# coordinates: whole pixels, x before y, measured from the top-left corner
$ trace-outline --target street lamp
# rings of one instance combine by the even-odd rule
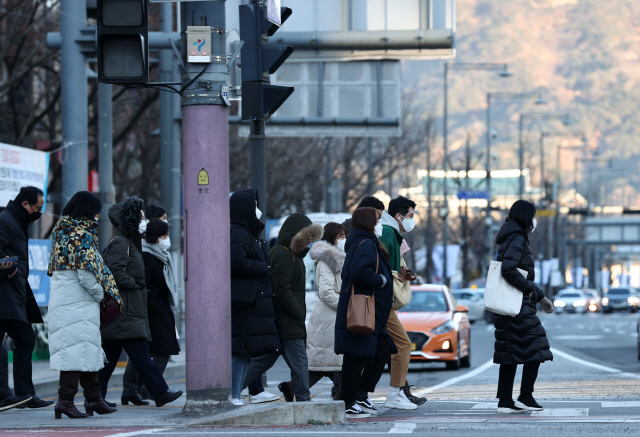
[[[508,71],[508,65],[505,63],[452,63],[444,62],[444,92],[443,115],[443,151],[444,155],[443,164],[444,173],[443,182],[444,208],[448,210],[447,193],[448,195],[447,184],[447,178],[448,164],[447,162],[448,150],[448,78],[449,70],[466,70],[495,71],[499,71],[499,76],[504,78],[511,77],[512,73]],[[444,283],[448,285],[447,276],[447,251],[448,227],[446,215],[443,219],[443,253]]]
[[[544,139],[552,137],[573,137],[580,138],[584,144],[587,140],[585,133],[580,131],[540,131],[540,167],[541,187],[544,188]]]
[[[609,168],[613,167],[613,159],[597,158],[575,158],[574,167],[574,188],[577,196],[578,190],[578,166],[580,162],[590,162],[607,163]],[[591,178],[588,178],[588,185],[586,198],[587,202],[587,212],[588,214],[590,203],[591,181]]]
[[[565,113],[521,113],[519,120],[519,197],[521,200],[524,193],[523,160],[524,158],[523,129],[524,119],[526,118],[540,120],[558,119],[563,121],[566,126],[570,123],[569,114]]]

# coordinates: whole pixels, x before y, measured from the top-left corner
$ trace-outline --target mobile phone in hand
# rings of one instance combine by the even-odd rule
[[[3,264],[7,263],[18,262],[18,258],[17,256],[13,256],[13,257],[4,258],[0,258],[0,263],[4,263]]]

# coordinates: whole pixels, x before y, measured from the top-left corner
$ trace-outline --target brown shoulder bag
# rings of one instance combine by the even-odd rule
[[[347,312],[347,330],[352,333],[362,335],[369,335],[373,333],[375,329],[375,307],[374,290],[371,296],[360,294],[355,294],[355,287],[352,281],[351,288],[351,294]],[[376,274],[378,274],[379,262],[379,255],[377,254],[376,269]]]

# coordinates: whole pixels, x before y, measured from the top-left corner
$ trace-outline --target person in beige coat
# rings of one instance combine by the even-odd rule
[[[340,291],[342,283],[341,274],[345,258],[344,246],[346,239],[346,231],[343,225],[331,222],[325,225],[322,238],[313,245],[309,253],[310,257],[314,260],[316,268],[316,282],[319,300],[315,304],[314,308],[310,317],[307,332],[307,351],[309,370],[309,388],[314,385],[325,376],[329,377],[335,383],[331,394],[335,397],[339,388],[339,373],[342,368],[342,356],[334,353],[335,320]]]

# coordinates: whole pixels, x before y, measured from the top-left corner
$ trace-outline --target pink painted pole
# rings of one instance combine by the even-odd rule
[[[187,409],[210,407],[227,402],[231,392],[231,320],[229,243],[229,165],[228,142],[228,111],[225,105],[193,105],[183,107],[183,150],[185,257],[186,353]]]

